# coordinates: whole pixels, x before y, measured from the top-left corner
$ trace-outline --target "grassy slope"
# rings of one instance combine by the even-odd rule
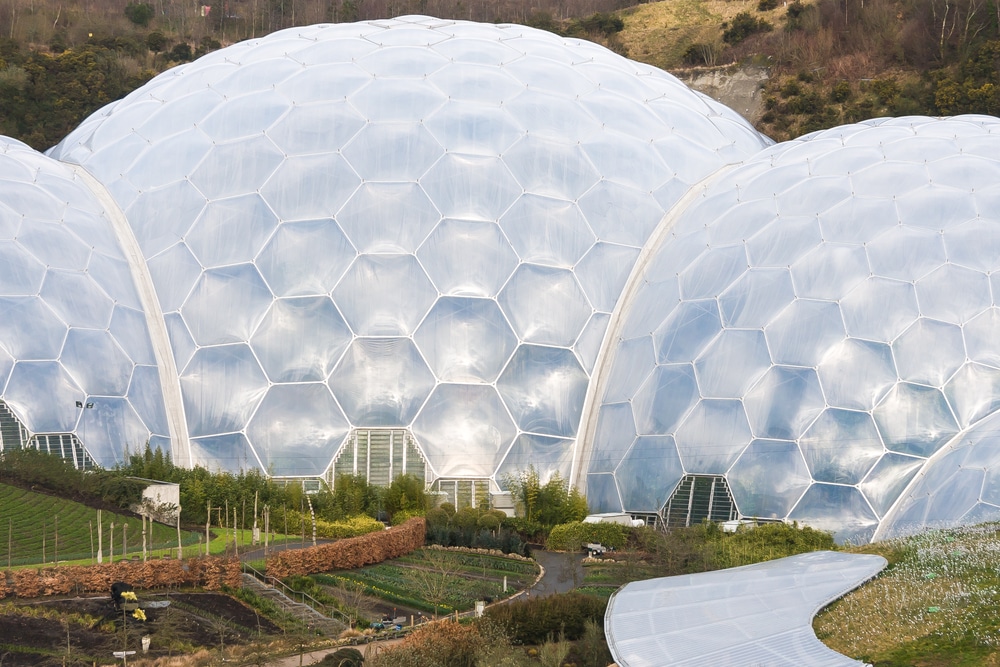
[[[931,532],[909,538],[863,546],[856,551],[881,554],[890,561],[889,567],[877,578],[833,604],[816,617],[814,624],[817,635],[830,647],[848,656],[864,660],[878,667],[1000,665],[1000,633],[996,621],[1000,610],[1000,527],[996,523],[956,530]]]
[[[781,25],[786,8],[779,4],[779,8],[766,12],[757,12],[758,0],[667,0],[634,6],[622,13],[625,27],[618,37],[626,48],[629,58],[667,69],[675,69],[681,66],[686,49],[693,43],[721,43],[722,23],[731,19],[740,12],[749,12],[755,16],[766,19],[776,26]]]
[[[41,563],[44,534],[46,561],[51,562],[55,554],[55,523],[58,516],[59,533],[58,554],[59,560],[90,559],[91,549],[91,526],[96,541],[97,510],[76,502],[0,484],[0,568],[7,565],[9,531],[12,564]],[[115,523],[116,556],[121,554],[122,524],[128,524],[128,548],[131,555],[141,551],[141,519],[103,511],[105,551],[108,544],[110,524]],[[163,548],[176,547],[176,528],[154,523],[148,543],[149,548]],[[184,530],[183,539],[185,543],[197,542],[197,535]]]

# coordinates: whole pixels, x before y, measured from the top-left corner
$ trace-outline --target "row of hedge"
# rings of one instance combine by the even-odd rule
[[[579,551],[585,543],[597,543],[607,547],[619,549],[625,546],[632,529],[628,526],[612,523],[594,523],[572,522],[554,526],[550,532],[547,542],[547,548],[551,550],[570,551]]]
[[[354,569],[407,554],[423,546],[426,529],[423,517],[416,517],[400,525],[385,530],[310,548],[284,551],[268,558],[266,568],[268,575],[282,579],[295,575],[308,575],[338,569]]]
[[[176,586],[194,586],[217,591],[224,586],[239,587],[241,577],[241,565],[238,559],[214,556],[204,556],[185,560],[171,559],[156,559],[145,561],[126,561],[89,565],[7,570],[0,577],[0,598],[12,597],[31,598],[42,596],[90,593],[108,593],[113,582],[124,581],[140,589]]]

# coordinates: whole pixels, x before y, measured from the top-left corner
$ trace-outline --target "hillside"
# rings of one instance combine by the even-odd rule
[[[754,104],[730,104],[750,117],[765,134],[782,141],[810,131],[885,115],[983,113],[1000,112],[1000,2],[979,0],[669,0],[628,6],[625,0],[596,0],[472,3],[449,0],[280,0],[268,3],[245,0],[193,5],[173,0],[119,3],[106,0],[0,0],[0,134],[15,137],[42,151],[53,146],[92,111],[124,95],[159,72],[230,43],[294,25],[374,19],[417,13],[457,19],[522,23],[574,37],[593,40],[631,58],[681,74],[686,80],[709,73],[711,82],[704,90],[713,95],[726,88],[725,78],[750,68],[769,76]]]
[[[0,567],[30,564],[51,563],[55,561],[88,560],[92,558],[92,545],[96,553],[97,527],[97,510],[77,502],[0,483],[0,533],[5,533],[0,540]],[[111,525],[115,525],[115,558],[121,558],[124,548],[130,557],[141,554],[142,544],[141,521],[138,517],[103,511],[102,517],[105,558],[108,558]],[[174,527],[153,522],[152,533],[147,538],[147,548],[151,550],[177,549],[177,533]],[[199,534],[183,530],[182,539],[185,544],[197,543]],[[123,536],[127,536],[127,543],[123,543]]]

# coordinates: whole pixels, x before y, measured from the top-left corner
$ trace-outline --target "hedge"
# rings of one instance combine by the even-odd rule
[[[619,549],[625,546],[629,535],[631,531],[630,527],[613,523],[594,523],[572,522],[553,527],[547,541],[547,548],[551,550],[578,551],[587,543],[598,543],[604,546]]]

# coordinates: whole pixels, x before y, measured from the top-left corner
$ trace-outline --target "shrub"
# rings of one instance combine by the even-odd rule
[[[504,627],[514,643],[540,644],[550,636],[556,636],[562,631],[567,639],[574,640],[583,637],[588,619],[602,624],[607,605],[607,600],[578,593],[566,593],[540,598],[530,598],[505,605],[490,607],[486,612],[486,617]]]
[[[762,12],[765,11],[769,11],[777,8],[778,4],[778,0],[759,0],[757,7],[757,10]]]
[[[124,13],[127,19],[137,26],[146,27],[154,15],[154,9],[149,3],[128,3],[125,8]]]
[[[631,532],[631,527],[613,523],[593,523],[573,522],[555,526],[550,532],[547,543],[549,549],[556,550],[579,551],[584,543],[597,543],[617,549],[624,547]]]
[[[733,45],[740,43],[752,35],[757,33],[770,31],[773,27],[770,23],[763,19],[754,16],[747,10],[736,15],[728,26],[724,25],[725,27],[722,38],[725,43]]]
[[[839,81],[832,88],[830,96],[831,101],[837,103],[842,103],[850,99],[852,92],[849,82],[845,81]]]

